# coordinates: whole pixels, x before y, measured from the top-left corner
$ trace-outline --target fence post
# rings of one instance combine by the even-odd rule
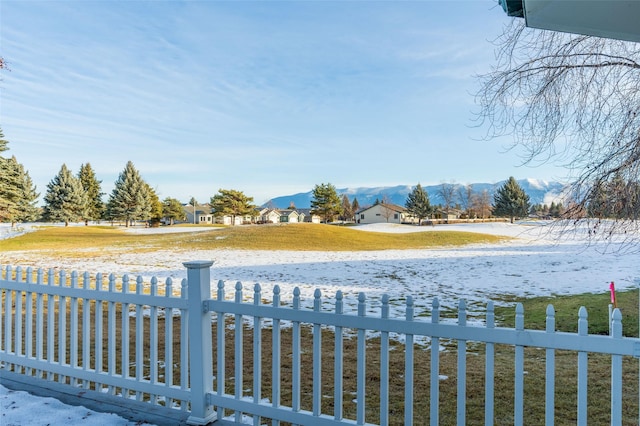
[[[187,270],[189,346],[189,370],[191,401],[191,413],[187,420],[188,425],[203,425],[216,421],[216,414],[211,406],[207,404],[207,394],[213,391],[212,348],[212,329],[210,313],[204,310],[203,302],[210,298],[210,268],[214,261],[192,261],[183,263]]]

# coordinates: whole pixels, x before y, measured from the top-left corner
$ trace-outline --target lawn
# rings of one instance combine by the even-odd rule
[[[0,251],[45,250],[54,250],[58,253],[70,253],[80,250],[121,250],[125,248],[138,251],[150,251],[168,249],[182,250],[211,249],[284,250],[315,251],[361,251],[399,249],[412,249],[459,246],[478,243],[494,243],[507,239],[503,237],[469,232],[452,232],[442,231],[403,233],[362,232],[349,227],[313,224],[289,224],[285,225],[242,226],[217,228],[213,227],[210,231],[167,233],[144,235],[129,233],[122,227],[99,226],[47,227],[12,239],[2,240]]]

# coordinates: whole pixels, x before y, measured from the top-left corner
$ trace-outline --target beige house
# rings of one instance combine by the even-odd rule
[[[410,222],[411,219],[405,208],[394,204],[379,203],[372,206],[359,210],[356,214],[356,222],[360,224],[385,223],[401,223]]]
[[[320,217],[316,215],[312,215],[308,209],[281,209],[265,208],[260,211],[256,220],[260,223],[300,223],[304,222],[313,223],[320,223]]]

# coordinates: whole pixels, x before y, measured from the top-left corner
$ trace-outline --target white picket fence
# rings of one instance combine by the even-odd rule
[[[0,371],[9,371],[187,411],[189,424],[205,424],[224,418],[240,422],[249,416],[257,426],[269,418],[275,424],[369,424],[372,420],[368,410],[367,380],[371,375],[367,362],[367,344],[373,332],[379,338],[380,360],[375,376],[379,378],[375,424],[391,424],[389,399],[391,377],[404,378],[403,424],[414,424],[415,341],[428,336],[431,348],[439,349],[442,341],[457,343],[457,425],[467,424],[467,346],[478,341],[485,345],[484,400],[485,425],[495,423],[495,345],[511,345],[515,352],[513,408],[513,424],[524,425],[525,346],[545,349],[545,424],[554,424],[556,350],[569,350],[577,353],[577,425],[588,424],[588,356],[591,352],[611,355],[611,424],[620,425],[623,421],[622,361],[625,356],[640,357],[640,339],[622,337],[621,311],[613,310],[610,336],[588,335],[587,311],[581,307],[577,333],[556,332],[553,306],[548,306],[546,331],[525,330],[523,306],[517,305],[515,328],[495,327],[493,304],[488,304],[484,326],[467,324],[465,303],[460,301],[457,323],[440,321],[438,299],[433,300],[430,322],[414,319],[413,298],[407,296],[405,318],[389,318],[389,297],[383,296],[380,317],[368,316],[365,294],[359,294],[357,314],[344,313],[342,293],[337,292],[334,312],[321,309],[322,294],[316,289],[313,309],[301,308],[300,291],[296,289],[289,306],[282,303],[277,285],[270,301],[265,304],[259,284],[254,287],[253,300],[247,303],[241,282],[236,284],[232,297],[227,299],[223,282],[218,282],[215,297],[211,299],[210,261],[185,262],[188,277],[177,286],[169,279],[162,285],[154,278],[147,286],[139,277],[133,284],[126,275],[121,277],[59,272],[6,267],[0,269],[1,312],[0,319]],[[440,425],[441,351],[433,350],[430,359],[429,393],[417,398],[429,398],[429,424]],[[311,328],[312,380],[310,395],[303,393],[302,357],[305,326]],[[345,388],[344,342],[354,338],[357,349],[355,390]],[[323,374],[322,334],[330,330],[334,335],[332,378]],[[403,343],[404,371],[390,370],[390,348],[399,341]],[[354,391],[355,419],[345,419],[344,395]],[[264,353],[263,334],[268,330],[271,336],[270,354]],[[270,394],[263,395],[263,378],[270,369]],[[291,333],[291,347],[282,349],[282,332]],[[291,379],[290,390],[282,387],[284,370]],[[323,412],[323,400],[330,398],[333,412]],[[243,333],[252,333],[251,347],[246,347]],[[174,333],[174,321],[179,321],[180,333]],[[179,356],[174,355],[174,346],[179,346]],[[252,384],[246,389],[248,373]],[[250,355],[251,365],[243,360]]]

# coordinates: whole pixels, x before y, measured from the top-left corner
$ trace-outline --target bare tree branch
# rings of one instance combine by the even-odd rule
[[[567,209],[567,215],[590,218],[589,204],[595,195],[595,189],[616,179],[627,183],[625,192],[615,196],[623,201],[618,204],[619,211],[610,213],[612,232],[637,231],[640,206],[636,192],[640,178],[640,44],[631,42],[525,28],[522,20],[513,20],[496,41],[496,64],[491,72],[479,77],[481,84],[476,99],[481,108],[477,123],[487,128],[487,139],[508,135],[514,139],[509,149],[518,148],[523,154],[523,163],[533,165],[549,162],[565,167],[567,171],[565,179],[572,184],[567,192],[571,207]]]

